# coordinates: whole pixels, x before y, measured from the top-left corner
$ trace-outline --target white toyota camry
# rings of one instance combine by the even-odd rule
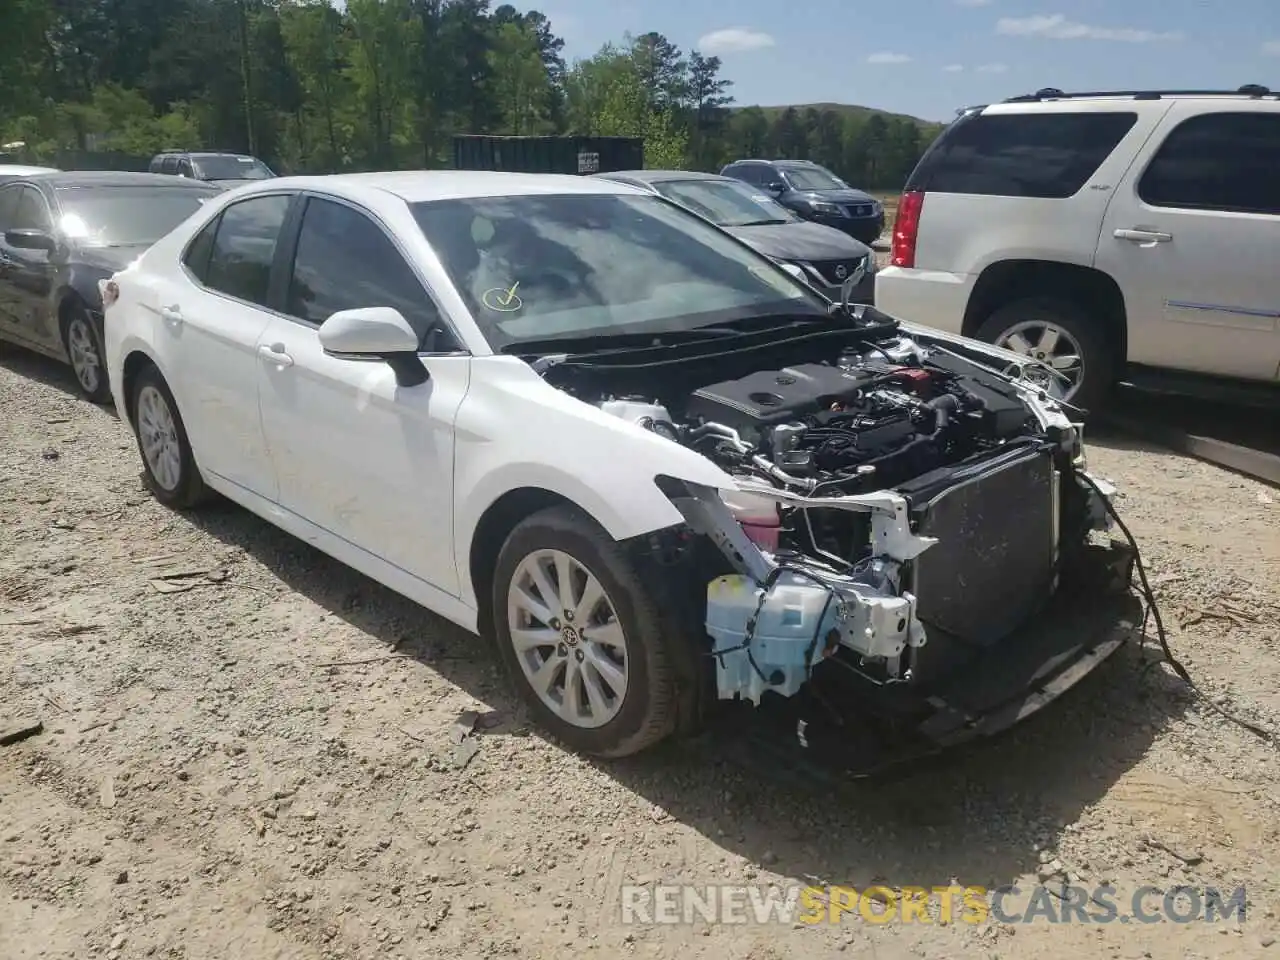
[[[215,491],[466,629],[494,636],[514,682],[538,719],[572,748],[604,756],[625,756],[699,723],[717,699],[809,705],[814,717],[847,710],[938,745],[1007,726],[1070,686],[1120,642],[1079,618],[1127,589],[1132,549],[1090,545],[1090,532],[1107,526],[1110,488],[1084,471],[1080,434],[1034,360],[911,325],[869,308],[831,302],[730,235],[658,196],[600,178],[460,172],[399,172],[267,180],[220,196],[104,284],[106,365],[120,415],[135,431],[148,485],[160,501],[185,510]]]

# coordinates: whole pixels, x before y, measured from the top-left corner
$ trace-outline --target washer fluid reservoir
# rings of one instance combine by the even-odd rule
[[[811,668],[823,660],[831,633],[835,628],[839,604],[824,585],[785,570],[762,599],[765,587],[742,575],[723,576],[708,583],[706,629],[713,642],[719,699],[743,698],[757,704],[767,689],[788,697],[793,696],[808,679]],[[757,622],[748,637],[748,624],[754,615]]]

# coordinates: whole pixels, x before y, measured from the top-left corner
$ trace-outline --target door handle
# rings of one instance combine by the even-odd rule
[[[259,356],[280,368],[293,366],[293,359],[286,351],[283,342],[269,345],[261,345],[258,349]]]
[[[1137,243],[1147,247],[1160,243],[1172,241],[1173,236],[1167,233],[1137,228],[1119,228],[1114,231],[1115,238]]]
[[[165,322],[171,326],[176,327],[181,325],[184,319],[178,305],[171,305],[160,308],[160,315]]]

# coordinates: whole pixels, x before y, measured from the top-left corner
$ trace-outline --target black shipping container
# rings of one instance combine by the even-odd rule
[[[585,174],[641,169],[644,165],[643,139],[622,137],[508,136],[459,135],[454,137],[454,165],[455,169],[530,173]]]

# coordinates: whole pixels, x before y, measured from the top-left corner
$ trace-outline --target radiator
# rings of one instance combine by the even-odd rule
[[[1052,596],[1056,579],[1059,515],[1058,475],[1050,451],[1039,446],[1006,453],[985,468],[970,469],[963,479],[923,493],[913,504],[918,534],[939,539],[914,562],[913,590],[918,600],[918,615],[926,625],[947,632],[965,644],[987,646],[996,643],[1023,624]]]

